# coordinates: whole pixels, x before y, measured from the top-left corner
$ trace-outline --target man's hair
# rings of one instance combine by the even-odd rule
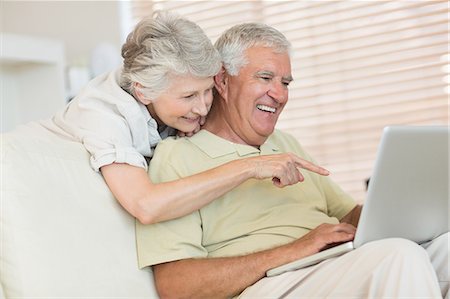
[[[202,29],[196,24],[175,14],[165,11],[157,11],[150,17],[145,18],[139,22],[133,31],[129,34],[125,43],[122,47],[123,69],[120,81],[120,86],[136,98],[134,82],[143,86],[140,91],[147,97],[153,99],[157,97],[168,88],[171,76],[184,75],[202,78],[216,75],[220,69],[221,65],[220,55]]]
[[[251,47],[258,46],[272,48],[277,52],[290,54],[291,47],[290,43],[283,34],[274,28],[262,23],[244,23],[232,27],[223,33],[215,43],[215,46],[221,55],[223,64],[226,70],[230,75],[235,76],[239,73],[240,69],[247,63],[245,56],[245,51]]]

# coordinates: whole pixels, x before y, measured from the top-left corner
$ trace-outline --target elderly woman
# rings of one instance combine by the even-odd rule
[[[324,170],[293,155],[275,155],[243,159],[225,164],[219,167],[180,180],[158,184],[152,183],[147,173],[148,163],[154,148],[160,140],[175,134],[190,136],[198,131],[212,104],[214,83],[213,78],[221,68],[220,56],[200,27],[189,21],[167,12],[158,12],[153,17],[142,20],[130,34],[122,49],[123,67],[116,71],[94,78],[81,93],[72,100],[64,110],[52,119],[51,129],[83,144],[91,155],[91,166],[96,171],[100,171],[113,194],[124,208],[144,224],[153,223],[183,216],[202,207],[250,178],[261,179],[272,178],[275,184],[281,187],[304,180],[297,167],[302,167],[318,172],[324,172]]]

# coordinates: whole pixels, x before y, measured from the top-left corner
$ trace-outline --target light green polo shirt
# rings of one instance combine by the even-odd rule
[[[294,241],[322,223],[338,223],[340,219],[355,207],[355,201],[328,178],[302,169],[305,181],[294,185],[282,188],[275,187],[270,179],[264,180],[250,179],[198,211],[181,218],[152,225],[143,225],[137,222],[136,227],[139,266],[143,267],[171,261],[190,258],[221,257],[242,255],[271,248]],[[169,138],[159,143],[150,164],[149,172],[153,182],[165,182],[188,176],[214,167],[232,160],[255,156],[292,152],[307,160],[312,161],[311,157],[306,153],[292,136],[276,130],[260,148],[230,142],[203,129],[191,138]]]

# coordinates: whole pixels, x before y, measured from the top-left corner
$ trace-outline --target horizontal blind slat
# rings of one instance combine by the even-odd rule
[[[280,117],[277,128],[292,134],[319,163],[332,170],[332,178],[346,191],[362,202],[365,196],[365,180],[370,177],[383,126],[397,124],[435,125],[439,124],[448,125],[449,117],[448,92],[449,88],[449,9],[447,1],[274,1],[267,0],[241,1],[159,1],[132,1],[133,12],[136,21],[156,9],[169,8],[198,23],[213,41],[226,29],[237,23],[252,21],[261,21],[273,26],[283,32],[293,45],[292,70],[294,79],[289,90],[289,101]]]

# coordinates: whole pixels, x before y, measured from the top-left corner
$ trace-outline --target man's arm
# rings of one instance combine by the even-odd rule
[[[153,267],[157,291],[161,298],[225,298],[237,295],[248,287],[264,277],[267,270],[307,256],[316,253],[329,244],[348,241],[354,239],[355,227],[346,223],[336,225],[322,224],[303,237],[291,243],[275,248],[239,257],[192,259],[182,260],[160,264]]]
[[[362,205],[356,205],[353,209],[340,220],[341,223],[348,223],[354,226],[355,227],[357,227],[359,220],[362,208]]]

